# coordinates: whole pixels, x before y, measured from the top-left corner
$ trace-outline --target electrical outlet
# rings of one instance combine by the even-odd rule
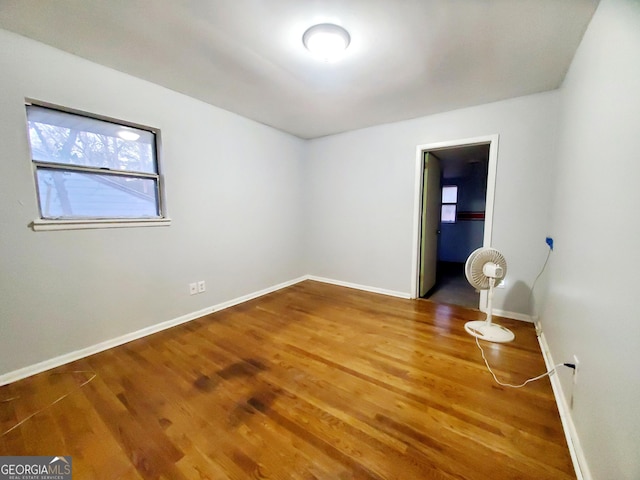
[[[194,295],[198,293],[198,284],[194,282],[189,284],[189,291],[190,295]]]
[[[504,278],[497,286],[496,288],[504,289],[506,286],[506,281]]]
[[[201,293],[206,291],[206,285],[204,280],[197,282],[197,293]]]
[[[573,409],[574,406],[575,390],[577,382],[578,375],[579,369],[579,361],[577,355],[573,355],[573,365],[574,363],[575,367],[573,370],[572,388],[571,391],[569,406],[570,409]]]

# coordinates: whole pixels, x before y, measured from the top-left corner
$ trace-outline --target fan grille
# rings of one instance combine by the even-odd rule
[[[492,248],[480,248],[471,253],[465,265],[465,273],[468,281],[476,289],[481,290],[489,288],[489,278],[483,272],[484,265],[488,263],[493,263],[502,267],[502,276],[496,280],[495,286],[499,285],[506,275],[507,269],[506,259],[499,251]]]

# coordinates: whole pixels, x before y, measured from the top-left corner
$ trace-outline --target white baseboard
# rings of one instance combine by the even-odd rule
[[[208,314],[228,308],[295,284],[306,279],[305,276],[295,279],[212,306],[157,324],[75,351],[4,374],[0,376],[0,386],[8,384],[19,380],[57,367],[103,351],[190,321]]]
[[[411,299],[410,293],[396,291],[310,275],[305,275],[298,278],[209,307],[157,324],[81,349],[10,372],[0,375],[0,386],[19,380],[100,352],[193,320],[202,316],[234,306],[306,280],[311,280],[405,299]],[[517,313],[493,309],[495,315],[531,322],[533,321],[530,316]]]
[[[365,291],[375,293],[407,299],[411,298],[410,293],[396,291],[353,283],[311,275],[306,275],[304,279],[312,280]],[[534,323],[534,319],[530,315],[497,309],[493,309],[493,313],[494,315],[531,323]]]
[[[553,374],[549,376],[556,401],[569,450],[576,474],[578,480],[592,480],[592,476],[587,464],[583,449],[582,449],[569,406],[563,391],[557,374]],[[536,331],[539,332],[538,339],[546,366],[548,370],[552,369],[556,363],[554,362],[547,343],[546,339],[539,323],[536,323]]]
[[[389,290],[381,288],[363,285],[337,280],[320,277],[312,275],[308,275],[303,278],[310,280],[341,286],[355,289],[370,292],[407,299],[410,299],[411,297],[408,293]]]
[[[503,317],[517,320],[532,323],[534,323],[534,319],[530,315],[514,312],[497,309],[493,308],[493,313],[494,315]]]
[[[245,295],[216,305],[210,308],[207,313],[211,313],[228,308],[279,290],[291,286],[307,279],[307,276],[302,276],[295,279],[291,280],[266,288],[262,290]]]

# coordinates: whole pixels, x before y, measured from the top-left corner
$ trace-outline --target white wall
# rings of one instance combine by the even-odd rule
[[[495,308],[528,315],[529,289],[547,254],[544,239],[547,233],[551,186],[549,180],[553,166],[559,111],[559,96],[557,92],[549,92],[356,131],[310,141],[305,183],[307,220],[305,235],[308,274],[409,294],[411,285],[416,157],[416,145],[499,134],[499,145],[492,245],[504,253],[508,261],[508,287],[495,293]]]
[[[0,375],[27,366],[299,277],[303,273],[299,235],[300,229],[301,164],[305,145],[302,140],[166,89],[0,30],[0,222]],[[25,96],[73,108],[161,128],[167,203],[172,223],[171,227],[35,232],[27,227],[38,215],[26,133]],[[206,280],[207,292],[194,296],[188,295],[188,282]]]
[[[541,319],[554,361],[564,361],[576,353],[580,361],[580,371],[574,393],[572,417],[594,479],[640,479],[640,317],[638,313],[638,272],[640,268],[640,183],[640,2],[633,0],[602,0],[577,53],[561,90],[563,102],[563,118],[556,179],[552,233],[555,238],[555,249],[550,262],[547,303]],[[572,395],[571,375],[565,372],[560,378],[567,399]]]

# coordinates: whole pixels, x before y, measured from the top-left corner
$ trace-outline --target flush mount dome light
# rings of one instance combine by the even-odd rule
[[[337,60],[343,55],[350,42],[350,34],[343,28],[334,24],[318,24],[307,29],[303,35],[303,44],[313,55],[326,62],[331,62]]]

